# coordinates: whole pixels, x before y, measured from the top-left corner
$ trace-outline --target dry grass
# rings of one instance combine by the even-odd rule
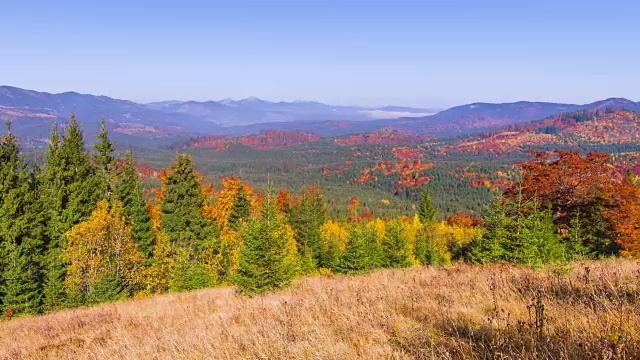
[[[302,279],[290,290],[254,298],[246,298],[235,294],[233,289],[225,288],[162,296],[29,318],[18,318],[0,323],[0,358],[136,359],[140,358],[293,359],[349,359],[476,358],[537,359],[556,358],[585,359],[640,358],[640,264],[630,259],[576,264],[565,274],[506,266],[479,266],[457,265],[446,269],[424,268],[379,271],[360,277],[317,277]]]

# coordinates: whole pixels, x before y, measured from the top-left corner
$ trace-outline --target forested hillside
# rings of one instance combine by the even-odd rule
[[[212,177],[206,165],[197,171],[194,160],[203,154],[178,153],[169,167],[157,170],[138,161],[130,149],[118,156],[104,124],[90,152],[85,149],[84,133],[73,116],[66,130],[54,127],[45,153],[28,164],[8,123],[8,132],[0,140],[0,251],[0,300],[9,315],[31,314],[131,297],[233,284],[249,295],[280,288],[303,274],[361,273],[374,269],[448,264],[454,260],[476,263],[511,262],[534,267],[605,256],[636,256],[640,247],[640,190],[635,166],[604,153],[581,154],[578,150],[537,152],[514,168],[509,164],[518,157],[493,157],[495,169],[511,169],[490,173],[462,156],[454,161],[440,154],[437,144],[419,143],[409,146],[367,141],[346,145],[325,140],[291,147],[282,157],[291,160],[323,159],[306,162],[320,179],[338,177],[339,182],[319,182],[287,188],[288,171],[260,170],[264,173],[278,174],[259,187],[251,186],[241,175]],[[477,202],[478,213],[455,211],[441,205],[458,199],[448,191],[458,184],[466,184],[457,197]],[[363,202],[358,193],[380,191],[389,197],[375,202]],[[397,196],[410,205],[399,212],[382,211]],[[343,161],[343,168],[333,169],[321,164],[328,158]],[[611,120],[628,113],[610,111],[602,115]],[[286,164],[267,163],[254,158],[251,163],[286,168]],[[206,154],[229,152],[235,145],[221,151],[202,149]],[[473,200],[474,188],[486,191]],[[339,199],[332,190],[343,189]],[[344,161],[344,153],[354,159]],[[234,164],[236,172],[243,164]]]

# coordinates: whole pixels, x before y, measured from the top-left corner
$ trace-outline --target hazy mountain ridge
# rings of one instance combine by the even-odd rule
[[[273,102],[253,97],[239,100],[227,99],[216,101],[164,101],[145,104],[103,96],[67,92],[56,94],[27,90],[9,86],[0,86],[0,118],[11,119],[16,133],[21,136],[36,140],[46,138],[54,120],[63,126],[73,112],[88,133],[95,133],[103,117],[117,141],[135,142],[137,138],[149,142],[168,144],[178,138],[192,138],[202,135],[223,136],[243,136],[271,130],[288,131],[304,131],[323,136],[339,136],[357,134],[386,129],[402,130],[412,135],[425,135],[436,137],[466,135],[500,128],[577,110],[615,108],[640,109],[639,103],[620,98],[612,98],[584,105],[521,101],[513,103],[476,103],[458,106],[432,114],[436,110],[396,106],[373,108],[350,106],[334,106],[313,101]]]

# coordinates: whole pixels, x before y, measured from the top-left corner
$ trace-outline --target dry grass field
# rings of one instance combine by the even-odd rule
[[[508,265],[474,266],[461,264],[446,268],[416,268],[404,270],[383,270],[357,277],[320,276],[301,279],[289,290],[252,298],[237,295],[231,287],[155,297],[0,322],[0,359],[308,359],[564,359],[640,359],[640,263],[630,260],[608,260],[599,262],[576,263],[564,271],[537,271]]]

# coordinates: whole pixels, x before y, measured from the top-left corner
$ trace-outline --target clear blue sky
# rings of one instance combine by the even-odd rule
[[[202,100],[256,96],[272,100],[315,100],[337,104],[381,105],[388,104],[441,107],[477,101],[501,102],[527,100],[583,103],[614,96],[640,101],[640,5],[631,1],[400,1],[301,1],[155,1],[144,2],[112,0],[91,6],[92,1],[62,1],[0,0],[0,83],[48,92],[76,91],[146,102],[169,99]]]

